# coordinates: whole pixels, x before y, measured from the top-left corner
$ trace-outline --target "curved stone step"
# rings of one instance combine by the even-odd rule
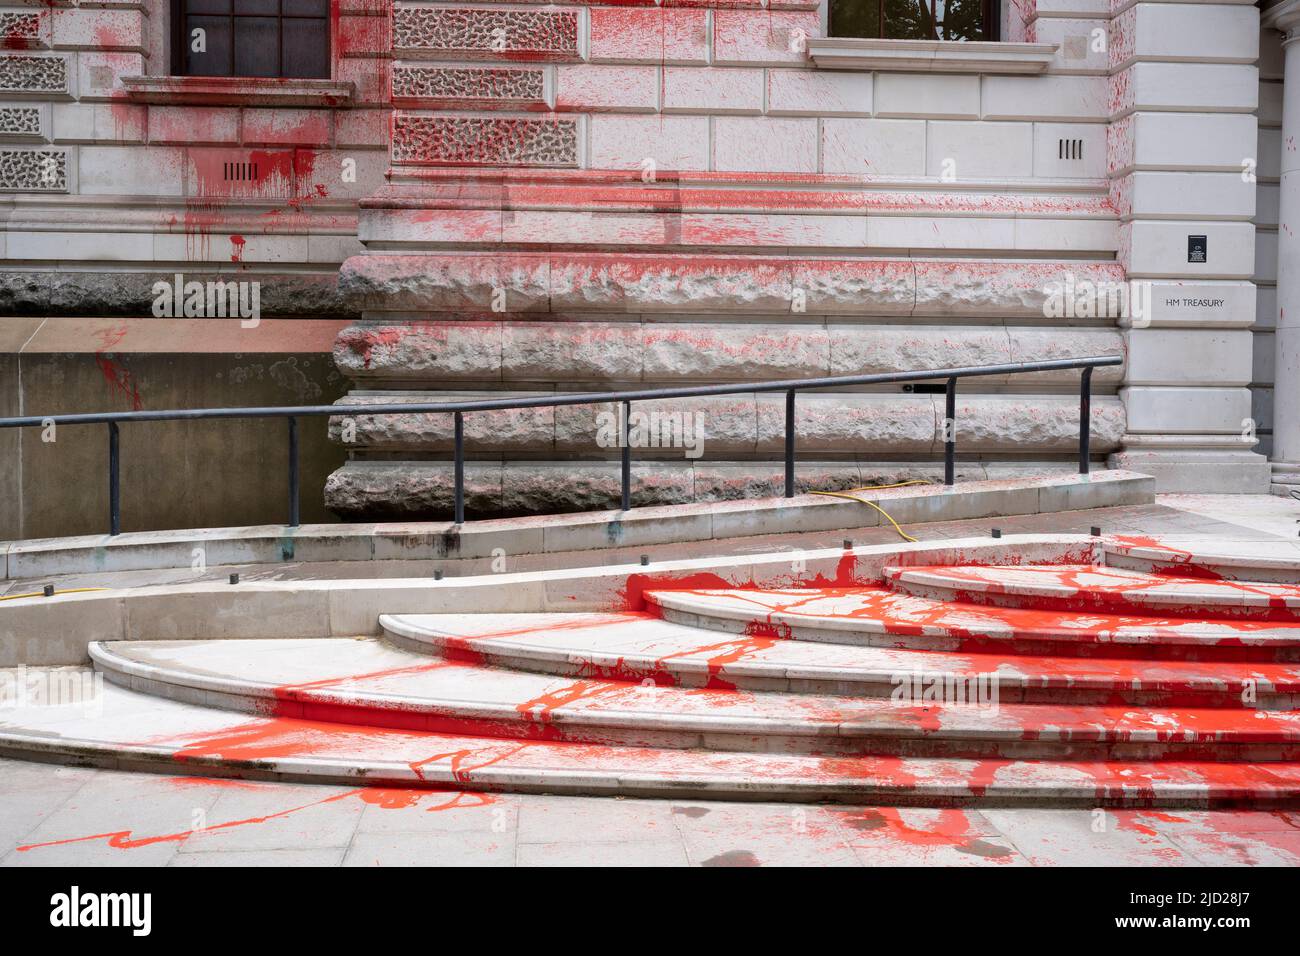
[[[654,682],[662,686],[858,696],[888,697],[913,676],[967,679],[996,674],[1001,702],[1162,705],[1288,709],[1300,707],[1300,664],[1241,662],[1136,661],[1131,659],[1021,656],[1009,660],[1001,654],[940,652],[793,640],[755,635],[720,636],[716,631],[680,625],[646,613],[519,613],[511,614],[424,614],[382,615],[379,620],[386,638],[399,646],[445,658],[487,666],[583,678]]]
[[[0,711],[0,753],[9,757],[175,774],[459,790],[858,803],[866,805],[1204,808],[1231,807],[1282,808],[1300,806],[1300,762],[1251,765],[1178,761],[1111,763],[954,759],[880,756],[837,757],[591,746],[539,741],[527,742],[320,723],[281,717],[257,717],[167,700],[107,684],[87,699],[53,705],[38,701]],[[27,676],[43,682],[56,669],[60,680],[86,686],[95,677],[87,668],[28,669]]]
[[[1197,540],[1182,547],[1176,535],[1157,538],[1118,535],[1106,539],[1103,549],[1105,563],[1109,566],[1151,573],[1217,579],[1300,585],[1300,542],[1282,540],[1226,542]]]
[[[1094,612],[1083,615],[1066,611],[1035,610],[931,599],[868,586],[828,588],[655,590],[645,593],[646,601],[670,622],[730,633],[791,638],[796,640],[948,652],[1190,661],[1259,662],[1300,660],[1300,624],[1234,619],[1204,620]]]
[[[1181,708],[1172,710],[1001,703],[992,679],[966,689],[968,702],[957,704],[924,700],[919,685],[912,700],[681,689],[621,681],[567,678],[499,670],[410,654],[375,640],[323,639],[92,643],[91,658],[107,677],[141,691],[193,703],[310,720],[446,733],[605,745],[845,755],[862,754],[1020,759],[1166,759],[1278,761],[1300,759],[1300,712]]]
[[[935,600],[1088,613],[1099,611],[1140,615],[1173,614],[1196,620],[1254,620],[1300,623],[1300,586],[1274,583],[1222,580],[1157,574],[1115,567],[1088,565],[1026,565],[996,567],[978,566],[885,568],[885,583],[903,592]]]

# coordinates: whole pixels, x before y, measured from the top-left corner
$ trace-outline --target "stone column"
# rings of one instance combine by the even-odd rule
[[[1284,83],[1282,145],[1280,165],[1280,196],[1277,287],[1278,311],[1276,319],[1273,421],[1274,437],[1272,468],[1273,490],[1281,492],[1300,487],[1300,234],[1300,145],[1300,40],[1300,0],[1287,0],[1265,11],[1263,23],[1284,33],[1285,78]]]

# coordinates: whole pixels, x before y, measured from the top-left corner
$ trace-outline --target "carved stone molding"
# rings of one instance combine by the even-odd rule
[[[396,118],[392,155],[395,162],[414,164],[573,167],[577,165],[577,123],[571,119],[496,118],[399,114]]]

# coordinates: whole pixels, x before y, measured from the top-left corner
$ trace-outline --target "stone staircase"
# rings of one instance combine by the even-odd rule
[[[644,592],[644,607],[614,612],[383,615],[381,638],[100,642],[90,646],[94,669],[107,680],[97,714],[37,705],[0,717],[0,749],[7,753],[176,772],[478,789],[937,805],[1148,806],[1279,806],[1300,804],[1300,585],[1300,556],[1199,555],[1132,538],[1107,542],[1101,565],[887,566],[877,584],[832,587],[710,588],[667,585]]]

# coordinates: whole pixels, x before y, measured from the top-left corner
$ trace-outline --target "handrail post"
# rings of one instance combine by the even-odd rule
[[[795,494],[795,408],[796,392],[793,388],[786,392],[785,413],[785,498],[792,498]]]
[[[945,416],[943,427],[944,449],[944,484],[951,487],[955,481],[955,440],[956,436],[955,407],[956,389],[957,381],[956,377],[950,377],[947,381],[946,391]]]
[[[118,536],[121,530],[120,513],[120,467],[119,430],[116,422],[110,420],[108,424],[109,442],[109,499],[110,521],[110,536]]]
[[[621,507],[624,512],[629,511],[631,507],[631,455],[629,429],[631,402],[625,399],[622,404],[622,412],[620,428],[621,462]]]
[[[300,526],[300,486],[299,463],[299,435],[297,417],[288,415],[288,479],[289,501],[289,527],[296,528]]]
[[[465,506],[464,501],[464,430],[463,413],[458,411],[454,413],[454,523],[460,525],[464,523]]]
[[[1079,474],[1088,474],[1090,469],[1090,418],[1092,366],[1086,366],[1082,371],[1080,387],[1079,461]]]

